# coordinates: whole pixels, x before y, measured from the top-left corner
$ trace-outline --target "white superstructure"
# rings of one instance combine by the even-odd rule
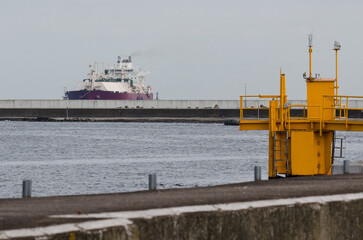
[[[115,65],[107,64],[105,69],[105,65],[106,64],[102,63],[102,70],[103,71],[99,72],[99,68],[100,64],[96,62],[92,67],[90,64],[90,70],[86,78],[81,82],[75,86],[74,91],[84,90],[91,91],[95,90],[108,91],[118,93],[130,93],[151,94],[151,86],[145,86],[145,76],[151,72],[145,72],[138,68],[134,67],[130,55],[127,59],[123,59],[119,56]]]

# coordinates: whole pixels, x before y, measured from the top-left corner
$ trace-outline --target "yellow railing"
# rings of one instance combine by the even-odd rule
[[[266,98],[273,99],[280,98],[280,96],[278,95],[244,95],[240,96],[240,121],[243,121],[243,110],[246,109],[258,109],[256,110],[263,109],[267,109],[270,107],[259,107],[261,106],[255,107],[251,107],[243,106],[244,98]]]
[[[321,106],[319,105],[288,105],[287,112],[287,117],[288,129],[290,132],[291,128],[291,121],[296,121],[303,120],[301,121],[312,120],[319,120],[320,130],[321,132],[322,130],[322,115]],[[299,108],[303,110],[303,117],[291,117],[291,108]],[[317,108],[319,112],[319,117],[309,117],[307,116],[307,112],[309,108]]]
[[[314,118],[310,117],[307,116],[308,109],[311,108],[317,108],[319,109],[319,113],[320,115],[320,110],[321,106],[319,105],[288,105],[288,119],[286,120],[300,120],[317,119],[321,119],[318,117]],[[299,108],[303,110],[303,116],[301,117],[292,117],[291,114],[291,108]]]
[[[349,108],[349,103],[352,103],[351,99],[363,99],[363,96],[324,95],[322,105],[298,105],[278,106],[282,103],[279,95],[246,95],[244,96],[240,96],[240,121],[243,121],[244,117],[243,110],[246,109],[255,109],[258,111],[261,109],[272,109],[273,107],[273,112],[269,119],[271,125],[275,126],[274,122],[275,123],[279,122],[279,124],[283,125],[285,129],[291,130],[291,123],[302,121],[310,121],[313,126],[313,122],[319,123],[320,134],[325,127],[326,121],[333,120],[345,120],[346,127],[348,128],[348,114],[350,110],[356,110],[363,111],[363,108]],[[256,106],[258,107],[250,107],[244,106],[244,100],[247,98],[268,98],[274,100],[280,99],[279,104],[266,107]],[[291,109],[302,109],[303,116],[291,116]],[[309,109],[318,109],[313,111],[313,114],[308,115]],[[328,101],[335,101],[333,103]]]
[[[358,99],[363,99],[363,96],[355,96],[341,95],[335,96],[337,95],[323,95],[324,101],[328,98],[334,98],[334,107],[324,107],[323,111],[324,110],[330,109],[334,109],[334,119],[337,120],[343,120],[341,119],[348,121],[349,116],[348,115],[348,111],[351,110],[358,110],[363,111],[363,108],[350,108],[349,105],[349,100],[351,100],[355,98]],[[336,111],[338,111],[338,116],[336,116]],[[344,105],[343,103],[344,100]],[[343,117],[342,115],[343,112]]]

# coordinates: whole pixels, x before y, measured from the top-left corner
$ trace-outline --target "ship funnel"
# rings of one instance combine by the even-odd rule
[[[131,56],[128,57],[129,62],[131,62]]]

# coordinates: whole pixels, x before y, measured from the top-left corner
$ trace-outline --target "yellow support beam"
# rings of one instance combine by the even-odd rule
[[[241,131],[246,130],[269,130],[269,120],[249,120],[251,121],[243,120],[245,121],[240,121],[240,129]]]
[[[339,131],[363,131],[363,121],[359,120],[361,121],[347,120],[349,121],[341,120],[334,120],[330,121],[325,121],[324,123],[325,127],[323,128],[324,130]]]

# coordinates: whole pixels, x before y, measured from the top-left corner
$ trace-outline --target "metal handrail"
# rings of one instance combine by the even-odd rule
[[[243,102],[244,98],[270,98],[274,99],[276,98],[280,98],[280,96],[278,95],[241,95],[240,98],[240,121],[243,121],[243,110],[246,109],[251,109],[251,107],[243,107]],[[253,107],[253,109],[258,109],[256,110],[263,109],[269,109],[269,107]]]
[[[363,111],[363,108],[349,108],[349,99],[356,98],[363,98],[363,96],[358,96],[340,95],[324,95],[323,97],[324,101],[326,98],[330,98],[334,97],[335,99],[339,99],[339,101],[334,101],[339,103],[339,105],[334,104],[334,107],[324,107],[324,111],[326,109],[333,109],[336,111],[337,110],[339,111],[339,115],[337,118],[336,113],[337,112],[334,112],[334,119],[340,118],[338,119],[341,120],[344,118],[346,122],[346,126],[348,126],[348,121],[349,115],[348,117],[349,110],[358,110]],[[344,117],[342,117],[342,110],[344,114]],[[341,104],[343,103],[342,100],[344,101],[345,99],[345,104]]]
[[[334,110],[334,120],[345,120],[346,127],[348,127],[349,110],[358,110],[363,111],[363,108],[349,108],[349,102],[352,98],[356,98],[363,99],[363,96],[333,95],[323,95],[323,105],[307,105],[303,104],[299,105],[287,105],[287,112],[284,113],[283,119],[278,118],[284,126],[288,125],[289,132],[291,130],[291,121],[308,120],[319,120],[319,125],[320,133],[322,133],[322,130],[325,126],[325,120],[331,120],[331,118],[325,119],[324,113],[328,110]],[[251,109],[251,108],[243,105],[243,99],[253,97],[258,98],[271,98],[274,100],[281,98],[279,95],[241,95],[240,98],[240,121],[243,121],[243,110],[246,109]],[[303,117],[291,117],[291,108],[303,108]],[[319,108],[319,117],[308,117],[307,115],[308,109],[312,108]],[[332,106],[333,107],[327,107],[325,104],[327,99],[331,99],[333,98],[336,100]],[[269,107],[260,107],[258,106],[253,109],[269,109]],[[280,107],[276,107],[275,111],[279,111]],[[340,115],[336,116],[336,115],[338,110]]]
[[[290,132],[291,128],[291,120],[306,120],[311,119],[309,120],[315,119],[319,120],[320,127],[320,131],[322,131],[322,117],[321,106],[319,105],[288,105],[287,117],[288,125],[288,129]],[[291,108],[293,107],[303,107],[304,109],[304,116],[303,118],[299,117],[291,117]],[[312,108],[318,108],[319,110],[319,117],[314,118],[305,116],[305,109],[308,109],[309,107]]]

